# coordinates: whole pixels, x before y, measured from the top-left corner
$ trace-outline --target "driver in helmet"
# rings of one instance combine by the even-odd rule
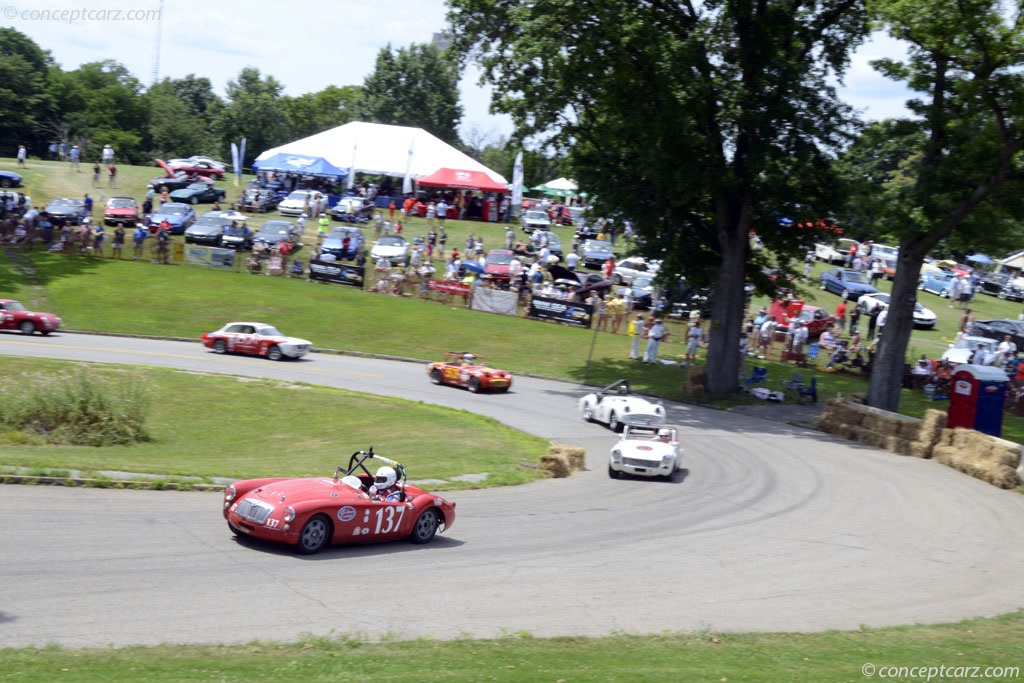
[[[475,360],[475,356],[470,353],[464,353],[461,358],[463,366],[468,366],[474,364]]]
[[[630,388],[628,384],[622,383],[624,384],[619,385],[618,390],[619,395],[630,395]]]
[[[398,476],[396,471],[393,467],[387,466],[382,466],[377,470],[374,481],[370,488],[370,495],[372,499],[393,502],[400,502],[402,497],[402,492],[401,488],[398,484]]]
[[[671,443],[672,439],[672,433],[670,429],[663,428],[658,431],[656,439],[660,441],[666,443]]]

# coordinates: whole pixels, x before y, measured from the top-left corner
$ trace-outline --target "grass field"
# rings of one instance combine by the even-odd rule
[[[255,643],[239,647],[176,647],[70,650],[55,647],[0,650],[0,681],[34,682],[151,681],[596,681],[863,681],[862,666],[1020,666],[1024,657],[1024,614],[945,625],[811,634],[663,634],[592,639],[535,639],[522,632],[495,641],[430,641],[369,643],[357,633],[290,644]],[[261,318],[322,347],[430,359],[449,349],[474,350],[500,368],[603,384],[625,376],[642,391],[678,400],[685,369],[645,366],[627,361],[628,337],[470,311],[460,305],[375,295],[344,287],[190,267],[41,254],[32,254],[33,275],[27,278],[0,255],[0,294],[61,315],[68,329],[194,338],[232,319]],[[322,474],[322,462],[341,464],[326,434],[332,418],[324,403],[358,410],[349,391],[245,380],[246,392],[236,391],[242,380],[193,376],[168,370],[119,368],[108,371],[151,384],[154,396],[153,443],[122,449],[47,448],[0,441],[0,464],[46,469],[115,469],[209,476],[281,472],[276,463],[247,457],[244,466],[231,453],[252,453],[261,443],[309,457],[292,462],[295,474]],[[58,196],[95,195],[98,205],[114,192],[142,197],[146,183],[159,169],[120,166],[119,188],[90,188],[90,174],[73,174],[58,163],[31,161],[24,189],[38,205]],[[515,464],[543,445],[516,433],[496,433],[494,448],[509,448],[517,455],[472,466],[490,472],[489,483],[518,483],[534,475]],[[453,424],[476,440],[495,425],[472,415],[425,406],[401,404],[412,423],[425,430],[442,416],[447,448]],[[941,316],[937,330],[914,333],[909,353],[938,355],[952,339],[960,315],[943,300],[924,293],[921,301]],[[80,365],[5,359],[0,377],[71,373]],[[465,468],[467,454],[454,452],[447,462],[407,462],[418,476],[443,478]],[[488,246],[501,241],[502,225],[449,221],[450,246],[472,233],[483,233]],[[1021,306],[981,295],[976,304],[978,319],[1018,315]],[[865,390],[860,377],[823,375],[823,397]],[[370,406],[362,420],[367,432],[349,435],[357,447],[380,432]],[[402,439],[374,444],[404,461],[417,457]],[[808,301],[833,310],[839,299],[807,284]],[[904,392],[902,411],[918,415],[927,405],[920,396]],[[1024,421],[1008,415],[1005,435],[1024,442]],[[662,347],[665,357],[680,353],[681,326],[673,321],[674,342]],[[793,368],[769,363],[771,381],[789,376]],[[441,443],[417,438],[417,453],[436,452]],[[405,234],[425,233],[425,222],[413,218]],[[225,411],[205,414],[211,391]],[[379,408],[400,404],[360,396]],[[725,408],[750,398],[737,397],[713,405]],[[962,680],[965,676],[935,676],[930,680]],[[14,169],[13,160],[0,160],[0,168]],[[562,228],[563,242],[571,239],[570,229]],[[274,213],[252,220],[257,226]]]

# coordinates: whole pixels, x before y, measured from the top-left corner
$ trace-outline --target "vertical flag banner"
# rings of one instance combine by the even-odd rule
[[[523,153],[521,149],[517,154],[514,162],[512,194],[512,206],[513,216],[518,216],[522,207],[524,174],[523,169]]]
[[[412,179],[411,170],[414,152],[415,139],[410,144],[408,152],[407,168],[403,182],[403,194],[408,195],[412,193]]]

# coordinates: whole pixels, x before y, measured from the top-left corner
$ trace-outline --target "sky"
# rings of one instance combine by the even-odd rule
[[[235,78],[244,67],[253,66],[282,83],[286,94],[294,96],[319,91],[328,86],[360,85],[373,70],[378,52],[389,44],[395,49],[429,41],[446,26],[444,0],[289,0],[123,0],[0,0],[0,22],[29,36],[42,48],[48,50],[64,70],[73,70],[85,62],[116,59],[145,84],[152,83],[160,42],[158,76],[177,78],[192,74],[209,77],[217,93],[223,96],[226,82]],[[905,88],[874,73],[868,64],[869,59],[900,54],[900,48],[893,40],[877,37],[855,54],[840,96],[870,119],[904,115]],[[510,118],[488,114],[490,90],[479,85],[476,71],[464,77],[459,89],[465,113],[460,133],[493,142],[513,132]]]

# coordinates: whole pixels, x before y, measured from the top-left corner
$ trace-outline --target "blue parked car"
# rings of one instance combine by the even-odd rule
[[[944,298],[949,298],[951,295],[950,291],[952,283],[956,276],[952,271],[934,270],[923,272],[917,289],[938,295]]]
[[[820,289],[840,295],[844,300],[856,300],[864,294],[875,294],[878,290],[870,284],[869,279],[862,273],[851,269],[833,268],[823,272],[820,281]]]
[[[193,208],[188,204],[172,202],[168,202],[163,204],[155,209],[151,215],[151,219],[154,224],[158,224],[165,220],[171,225],[171,234],[181,234],[196,221],[196,214]]]

